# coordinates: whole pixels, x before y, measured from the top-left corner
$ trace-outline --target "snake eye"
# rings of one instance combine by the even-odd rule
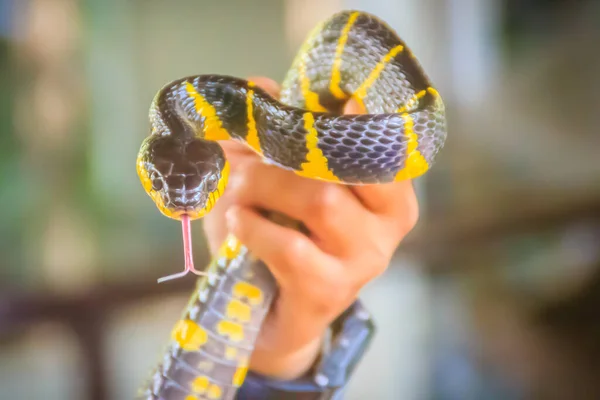
[[[208,191],[213,192],[217,187],[217,182],[218,180],[216,175],[213,175],[209,177],[206,182],[206,186]]]
[[[163,183],[162,181],[156,172],[154,172],[151,174],[152,188],[153,190],[158,191],[162,189],[163,187]]]
[[[163,188],[163,184],[162,180],[158,179],[154,179],[152,182],[152,189],[156,191],[158,191],[162,189]]]

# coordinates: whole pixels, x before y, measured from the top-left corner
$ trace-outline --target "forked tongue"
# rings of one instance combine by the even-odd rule
[[[190,272],[191,272],[197,275],[206,275],[205,273],[196,270],[193,263],[192,241],[191,238],[191,222],[190,217],[186,214],[181,216],[182,227],[183,241],[184,251],[185,269],[181,272],[166,276],[158,279],[158,284],[166,281],[180,278],[186,276]]]

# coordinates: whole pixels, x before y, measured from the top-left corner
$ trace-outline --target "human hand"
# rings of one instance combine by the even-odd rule
[[[279,284],[279,294],[263,324],[249,366],[252,371],[278,379],[293,379],[305,373],[313,364],[319,352],[322,339],[330,323],[354,302],[363,286],[385,271],[398,244],[415,225],[418,218],[418,205],[411,181],[379,185],[349,186],[303,178],[290,171],[264,164],[256,154],[242,145],[234,142],[222,142],[223,147],[231,166],[231,175],[229,185],[211,213],[205,217],[205,227],[211,251],[215,254],[228,232],[232,233],[257,257],[264,261]],[[309,236],[277,224],[261,216],[256,209],[264,209],[279,212],[302,222],[310,232]],[[254,78],[254,82],[275,97],[279,95],[279,86],[267,78]],[[349,102],[344,113],[361,113],[357,103]]]

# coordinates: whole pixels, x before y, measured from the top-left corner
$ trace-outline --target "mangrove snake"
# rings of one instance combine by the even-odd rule
[[[180,277],[191,271],[202,276],[181,318],[174,327],[171,340],[151,379],[139,394],[144,399],[232,399],[244,381],[255,340],[277,290],[276,282],[264,264],[252,257],[245,246],[230,235],[204,273],[193,268],[190,238],[190,221],[205,216],[226,188],[229,166],[218,140],[232,140],[244,143],[267,162],[305,177],[344,184],[378,184],[414,178],[426,173],[446,139],[446,121],[443,101],[404,42],[383,22],[373,15],[357,11],[343,11],[320,23],[309,36],[296,57],[282,85],[281,98],[277,100],[251,82],[227,76],[205,75],[186,77],[167,84],[156,95],[150,109],[151,135],[144,140],[137,161],[137,169],[142,185],[164,215],[182,221],[186,271],[163,278],[159,281]],[[373,331],[369,315],[358,301],[348,310],[345,325],[340,328],[346,340],[361,326]],[[362,105],[367,114],[341,115],[342,107],[351,97]],[[284,216],[270,214],[282,223],[302,229]]]

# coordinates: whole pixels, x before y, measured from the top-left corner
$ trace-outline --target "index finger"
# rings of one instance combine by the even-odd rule
[[[407,212],[412,213],[418,212],[418,208],[416,194],[411,180],[383,184],[379,184],[356,186],[349,187],[367,209],[376,214],[395,214]]]
[[[278,99],[280,95],[280,85],[275,81],[271,79],[264,77],[249,77],[247,81],[253,82],[257,86],[264,90],[272,96]]]

